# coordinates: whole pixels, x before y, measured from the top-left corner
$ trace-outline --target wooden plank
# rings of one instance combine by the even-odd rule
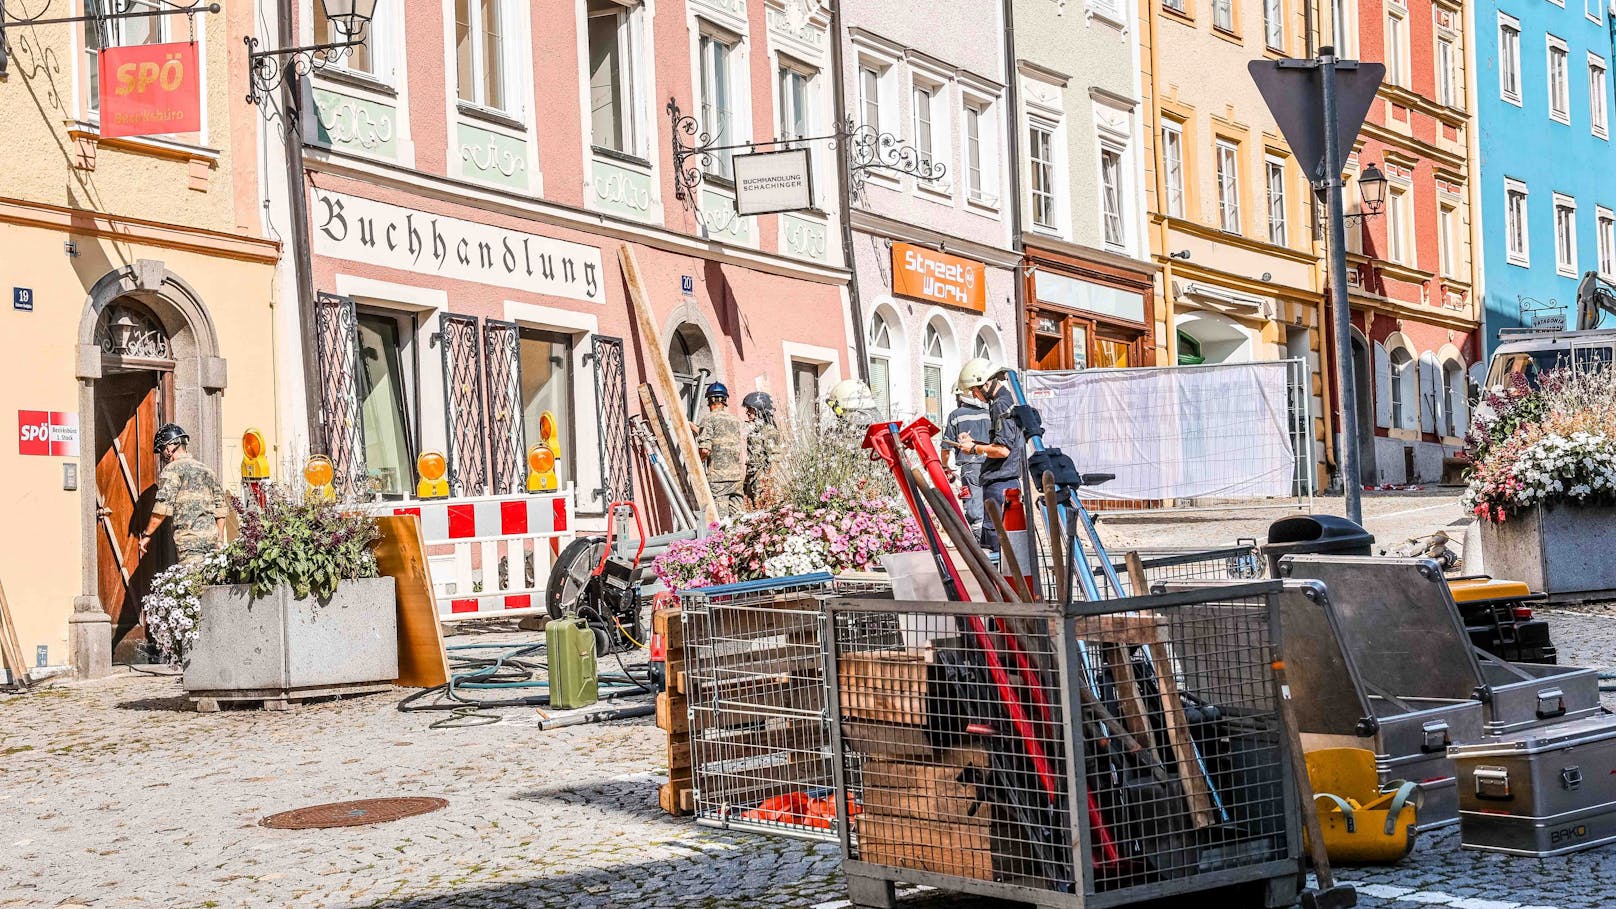
[[[1102,658],[1110,670],[1115,681],[1120,704],[1119,719],[1127,730],[1140,742],[1148,746],[1155,741],[1146,718],[1149,712],[1140,691],[1133,664],[1128,658],[1127,647],[1116,643],[1106,643],[1101,645]]]
[[[688,733],[690,728],[686,702],[684,698],[663,691],[656,698],[656,727],[672,733]]]
[[[866,812],[858,818],[858,858],[867,862],[983,880],[993,880],[991,838],[985,826],[932,823],[909,818],[891,818]]]
[[[1180,697],[1175,676],[1165,644],[1150,644],[1147,649],[1152,659],[1159,688],[1167,731],[1194,824],[1198,827],[1208,827],[1216,823],[1208,781],[1201,770],[1189,728],[1187,715]]]
[[[14,622],[4,590],[0,584],[0,660],[9,671],[15,684],[22,685],[28,681],[28,670],[16,631]]]
[[[679,397],[661,335],[642,281],[636,255],[631,244],[624,243],[619,248],[619,260],[642,344],[646,351],[646,360],[651,366],[653,384],[661,398],[670,403],[667,411],[672,417],[671,434],[687,465],[697,503],[707,522],[715,522],[718,516],[692,430],[682,411],[671,405]]]
[[[692,767],[692,754],[691,741],[688,733],[682,734],[673,733],[668,735],[666,742],[666,756],[670,771]]]
[[[672,783],[662,785],[659,789],[659,804],[664,811],[675,816],[687,815],[694,812],[694,794],[692,789],[687,786],[683,787],[676,786]]]
[[[374,550],[380,575],[394,578],[397,605],[398,677],[393,684],[407,687],[430,688],[448,683],[449,672],[426,551],[418,517],[411,515],[377,517],[381,536]]]

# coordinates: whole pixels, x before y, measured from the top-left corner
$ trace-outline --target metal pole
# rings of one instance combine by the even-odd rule
[[[866,327],[860,291],[854,234],[851,219],[854,200],[851,189],[851,166],[848,158],[850,137],[842,134],[836,143],[840,212],[840,226],[844,264],[849,273],[847,288],[850,319],[853,323],[853,350],[855,361],[849,373],[867,384],[870,377],[865,335]],[[841,0],[830,2],[830,31],[835,122],[839,132],[848,133],[852,125],[847,108],[841,11]]]
[[[1352,352],[1345,238],[1345,221],[1341,174],[1343,169],[1338,143],[1337,107],[1334,47],[1320,47],[1319,65],[1322,85],[1325,175],[1323,181],[1327,197],[1329,244],[1330,287],[1335,347],[1337,398],[1341,417],[1338,436],[1338,451],[1347,517],[1357,523],[1362,523],[1361,495],[1362,491],[1358,454],[1358,415]]]

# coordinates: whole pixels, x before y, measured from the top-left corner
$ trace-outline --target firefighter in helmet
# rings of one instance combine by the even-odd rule
[[[720,518],[739,516],[745,509],[744,430],[740,420],[728,411],[729,391],[722,383],[714,382],[707,387],[705,395],[708,411],[700,422],[697,434],[697,447],[704,464],[710,490]]]
[[[182,427],[169,422],[158,429],[154,441],[154,450],[164,465],[159,475],[155,503],[148,525],[138,538],[141,556],[146,554],[153,536],[166,518],[173,520],[173,537],[179,563],[197,564],[211,552],[223,545],[229,505],[224,490],[212,471],[188,453],[189,436]]]
[[[755,391],[743,397],[742,406],[747,418],[746,453],[744,492],[751,507],[760,508],[772,484],[772,470],[781,448],[781,433],[776,421],[773,399],[767,392]]]
[[[988,435],[980,440],[968,430],[960,431],[954,441],[957,451],[961,456],[983,455],[980,479],[984,501],[994,501],[1003,509],[1006,490],[1019,488],[1025,456],[1026,437],[1013,414],[1015,401],[1005,377],[1009,368],[996,365],[983,358],[974,358],[962,366],[956,386],[963,394],[988,407]],[[998,534],[990,522],[983,525],[981,536],[985,547],[996,553],[999,548]]]
[[[857,379],[850,378],[837,383],[831,390],[824,403],[838,419],[848,423],[874,423],[880,420],[877,402],[869,386]]]

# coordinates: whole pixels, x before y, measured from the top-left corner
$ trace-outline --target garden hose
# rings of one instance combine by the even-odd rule
[[[479,643],[452,645],[445,648],[452,669],[447,683],[413,693],[398,703],[400,712],[448,711],[451,715],[430,724],[429,729],[462,728],[499,722],[499,717],[479,713],[483,710],[512,707],[540,707],[549,705],[548,681],[538,677],[548,671],[544,661],[527,659],[545,651],[544,642],[526,643]],[[620,653],[617,658],[621,672],[598,674],[599,698],[603,700],[652,691],[644,680],[649,680],[649,668],[624,666]],[[483,698],[467,696],[470,691],[496,691],[538,688],[542,692],[519,697]],[[486,656],[457,653],[476,650],[500,651]]]

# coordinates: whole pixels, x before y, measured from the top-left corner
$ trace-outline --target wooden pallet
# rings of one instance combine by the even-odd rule
[[[684,690],[685,658],[681,608],[676,606],[654,612],[652,619],[652,633],[660,635],[665,647],[666,690],[658,694],[656,700],[656,725],[667,733],[667,761],[670,780],[659,789],[659,805],[670,814],[678,816],[694,813],[695,806],[688,698]]]
[[[390,682],[379,682],[307,687],[290,689],[242,689],[219,691],[191,691],[186,694],[199,713],[218,712],[226,706],[232,707],[254,705],[268,711],[285,711],[297,704],[320,698],[344,697],[392,691],[394,687]]]

